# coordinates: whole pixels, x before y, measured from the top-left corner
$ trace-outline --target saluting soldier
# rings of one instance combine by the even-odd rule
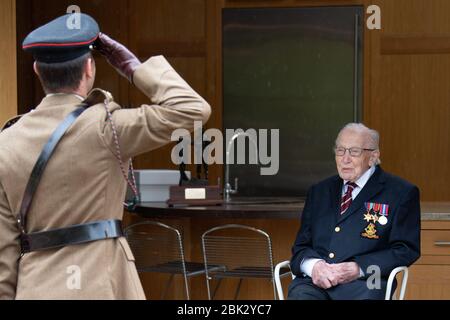
[[[71,15],[62,16],[31,32],[23,42],[23,49],[34,54],[34,69],[47,95],[33,111],[23,116],[13,125],[0,133],[0,299],[146,299],[136,269],[132,253],[121,229],[128,166],[130,158],[155,149],[170,142],[171,132],[179,127],[193,130],[194,121],[206,122],[211,112],[209,104],[185,82],[162,56],[153,57],[142,63],[124,46],[99,32],[99,26],[92,17],[81,13],[80,29],[69,29],[67,22]],[[149,103],[134,109],[122,109],[104,90],[92,90],[96,72],[95,62],[91,52],[93,48],[99,51],[116,70],[130,81],[149,98]]]

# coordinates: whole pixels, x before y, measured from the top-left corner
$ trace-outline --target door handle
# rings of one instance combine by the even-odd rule
[[[435,246],[450,246],[450,241],[435,241]]]

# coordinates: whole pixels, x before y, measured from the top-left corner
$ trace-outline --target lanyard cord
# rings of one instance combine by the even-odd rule
[[[120,148],[117,131],[116,127],[112,118],[112,114],[108,108],[108,102],[106,99],[104,102],[105,109],[107,113],[108,118],[111,125],[114,140],[115,144],[116,153],[114,153],[115,157],[118,159],[121,170],[124,177],[127,183],[131,189],[134,194],[134,198],[131,203],[127,202],[123,203],[127,210],[133,210],[139,200],[139,196],[136,183],[132,161],[132,159],[129,160],[128,172],[125,171],[125,167],[123,163]],[[129,173],[131,173],[131,181],[129,178]]]

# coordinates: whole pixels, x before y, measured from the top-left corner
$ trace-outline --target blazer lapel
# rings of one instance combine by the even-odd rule
[[[335,179],[330,186],[330,197],[331,197],[330,201],[331,207],[335,215],[334,214],[335,218],[337,213],[338,215],[340,211],[340,205],[342,194],[342,190],[343,180],[338,176],[337,175]]]
[[[366,184],[355,199],[354,199],[352,203],[348,209],[343,215],[338,217],[338,223],[342,222],[350,216],[357,212],[365,202],[367,202],[376,195],[383,190],[384,186],[385,179],[384,175],[384,171],[378,166],[375,171]]]

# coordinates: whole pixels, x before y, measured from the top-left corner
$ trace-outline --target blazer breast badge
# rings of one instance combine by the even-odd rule
[[[366,202],[365,204],[366,212],[363,219],[368,222],[368,224],[361,234],[362,237],[369,239],[379,239],[379,236],[377,235],[376,222],[383,226],[387,224],[388,220],[389,205],[385,204],[374,203]]]

